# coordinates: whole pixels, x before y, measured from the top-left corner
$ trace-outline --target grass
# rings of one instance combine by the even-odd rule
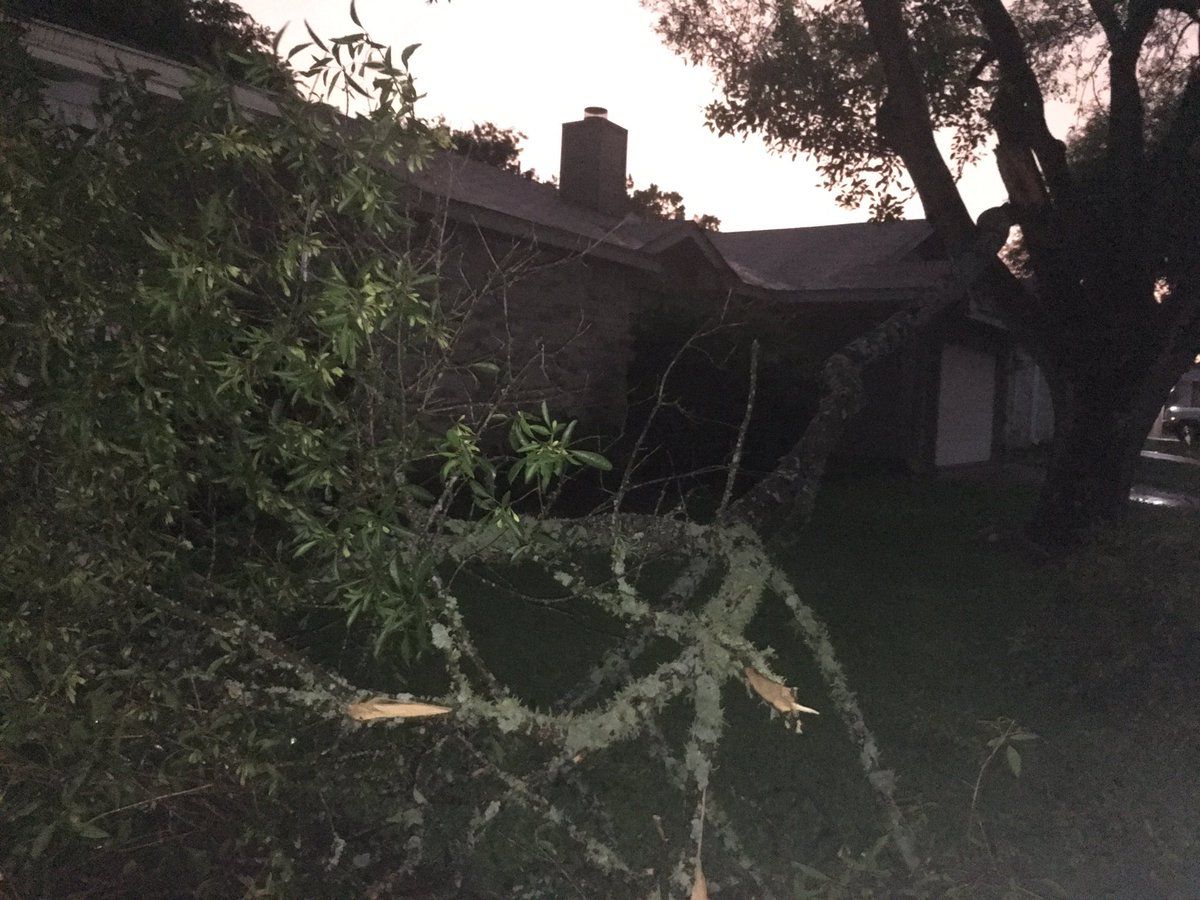
[[[1134,483],[1149,485],[1164,490],[1196,494],[1200,494],[1200,465],[1193,465],[1166,460],[1150,459],[1144,457],[1139,460]],[[1173,446],[1156,446],[1165,442],[1149,442],[1146,449],[1177,456],[1188,456],[1187,450],[1177,442],[1172,442]]]
[[[1200,763],[1195,751],[1193,697],[1198,664],[1195,548],[1200,530],[1193,514],[1136,508],[1126,528],[1105,533],[1064,563],[1037,567],[990,538],[1019,526],[1033,498],[1026,489],[957,482],[858,484],[829,486],[809,543],[788,564],[827,621],[869,715],[914,804],[924,804],[927,843],[934,860],[970,897],[1024,890],[1047,896],[1188,896],[1200,882],[1195,831]],[[1023,763],[1019,780],[999,764],[985,773],[976,816],[970,808],[971,789],[996,720],[1011,718],[1041,736],[1019,748]]]
[[[1200,672],[1200,607],[1194,595],[1200,522],[1180,511],[1138,508],[1121,530],[1106,532],[1070,559],[1053,565],[1035,565],[1002,538],[1017,528],[1034,500],[1030,488],[968,482],[850,479],[828,483],[807,536],[779,561],[831,629],[832,639],[898,782],[901,801],[918,827],[929,866],[916,884],[900,878],[899,865],[879,843],[883,828],[836,716],[821,717],[798,739],[737,690],[725,694],[729,728],[719,761],[718,783],[750,852],[784,896],[813,888],[833,895],[892,896],[905,885],[918,896],[1193,896],[1200,881],[1200,761],[1194,693]],[[613,638],[611,624],[504,599],[493,584],[465,601],[498,672],[528,697],[544,702],[576,678]],[[601,794],[619,833],[644,850],[657,844],[655,815],[668,831],[685,826],[653,765],[635,746],[597,762]],[[769,602],[752,625],[752,637],[772,646],[802,702],[829,710],[818,678],[781,602]],[[1040,736],[1019,745],[1021,772],[1016,778],[1002,755],[980,774],[991,737],[1010,720]]]

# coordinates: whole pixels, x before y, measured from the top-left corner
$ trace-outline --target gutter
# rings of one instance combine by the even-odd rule
[[[31,57],[43,63],[100,81],[109,80],[115,71],[144,74],[147,91],[173,99],[180,99],[180,91],[203,74],[199,68],[119,44],[69,28],[36,20],[9,20],[16,22],[23,32],[21,39]],[[265,92],[235,85],[233,89],[234,100],[241,106],[267,115],[278,115],[278,106]]]

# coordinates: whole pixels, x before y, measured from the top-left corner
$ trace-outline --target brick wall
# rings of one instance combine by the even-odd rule
[[[638,293],[635,274],[607,264],[528,248],[476,233],[456,240],[452,261],[443,268],[443,277],[464,317],[452,352],[464,368],[443,378],[442,397],[468,404],[486,402],[496,389],[505,392],[505,409],[537,409],[544,400],[555,417],[580,419],[580,433],[615,433],[622,425],[626,409],[626,375],[632,353],[631,319]],[[482,378],[466,364],[484,359],[500,365],[501,374],[493,379]]]

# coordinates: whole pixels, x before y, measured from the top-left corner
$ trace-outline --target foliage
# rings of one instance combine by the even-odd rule
[[[431,889],[457,897],[509,840],[516,858],[497,868],[511,894],[554,897],[583,880],[596,894],[688,895],[704,884],[770,894],[754,849],[739,840],[719,759],[732,698],[755,690],[752,710],[794,726],[809,709],[786,684],[770,648],[746,635],[768,598],[779,597],[802,637],[862,777],[883,810],[889,844],[910,868],[917,860],[895,786],[825,629],[745,524],[630,515],[620,509],[635,466],[628,467],[609,514],[564,522],[521,514],[576,465],[607,469],[604,458],[574,445],[572,424],[512,408],[511,374],[469,356],[456,339],[476,300],[453,279],[457,247],[411,203],[403,174],[421,166],[440,134],[415,117],[408,61],[359,33],[294,48],[314,58],[300,73],[321,97],[364,98],[370,111],[352,119],[286,94],[273,115],[250,116],[236,104],[230,82],[203,76],[172,102],[152,97],[135,80],[115,82],[91,131],[60,126],[27,104],[0,148],[3,458],[0,591],[7,626],[0,647],[6,872],[30,895],[392,895]],[[501,590],[525,569],[544,585],[511,589],[507,617],[528,606],[580,616],[615,637],[603,658],[587,661],[583,689],[532,703],[497,672],[521,648],[511,632],[491,654],[462,596],[472,577]],[[611,821],[612,779],[624,777],[662,796],[659,844]],[[480,404],[470,386],[479,371],[496,379],[499,393]],[[507,423],[512,454],[495,450],[498,424]]]
[[[449,136],[450,146],[453,151],[469,158],[506,172],[517,174],[531,180],[538,180],[534,169],[523,170],[520,163],[521,143],[527,136],[513,128],[504,128],[488,122],[474,124],[470,129],[450,129]]]
[[[720,134],[759,134],[778,152],[814,157],[830,188],[837,188],[839,202],[852,207],[868,204],[877,218],[896,218],[909,194],[902,161],[877,127],[887,92],[886,78],[857,0],[811,3],[795,0],[776,4],[742,0],[697,3],[692,0],[645,0],[645,5],[659,15],[658,30],[668,44],[694,62],[714,68],[723,94],[707,108],[710,126]],[[968,0],[939,3],[904,0],[912,48],[928,102],[933,128],[952,134],[952,156],[959,169],[976,159],[995,128],[990,116],[1000,81],[986,76],[995,64],[995,53],[981,27],[975,5]],[[1105,69],[1111,52],[1099,21],[1080,0],[1022,0],[1010,7],[1048,98],[1073,103],[1079,114],[1078,152],[1096,158],[1095,140],[1105,127],[1104,104],[1108,96]],[[1151,122],[1165,124],[1192,63],[1185,47],[1186,13],[1165,13],[1151,32],[1142,70],[1149,88],[1146,96]]]
[[[277,97],[275,115],[252,115],[237,105],[228,80],[200,76],[175,102],[152,96],[135,78],[111,82],[92,130],[61,125],[41,112],[28,60],[8,36],[5,94],[28,101],[7,106],[0,144],[0,466],[0,601],[6,622],[0,654],[0,753],[6,838],[0,865],[35,895],[171,893],[182,883],[204,896],[278,890],[283,880],[316,874],[332,887],[355,868],[305,848],[339,842],[323,809],[327,792],[350,819],[392,816],[396,791],[379,767],[377,735],[346,735],[318,698],[345,685],[261,628],[276,629],[320,656],[338,657],[338,634],[353,648],[346,665],[389,671],[427,646],[434,573],[427,544],[450,510],[474,511],[485,533],[516,526],[512,505],[579,463],[602,466],[605,460],[572,447],[564,424],[516,416],[514,453],[506,462],[484,444],[513,407],[500,393],[477,414],[457,413],[445,385],[490,362],[467,357],[454,338],[474,299],[443,280],[433,231],[410,217],[403,172],[419,167],[437,143],[437,133],[415,116],[407,60],[359,34],[311,44],[316,58],[302,74],[325,92],[340,88],[373,100],[369,112],[349,122],[290,93]],[[248,65],[247,76],[271,86],[275,64]],[[293,775],[321,768],[317,784]]]
[[[877,218],[896,218],[907,196],[901,162],[876,131],[875,122],[887,88],[856,2],[815,3],[789,2],[774,4],[728,0],[697,5],[686,0],[649,0],[644,4],[660,15],[658,28],[667,43],[696,63],[711,66],[719,76],[722,96],[707,107],[708,124],[719,134],[761,134],[768,145],[779,152],[814,157],[829,187],[838,189],[838,202],[853,207],[869,203]],[[910,3],[914,43],[930,95],[935,126],[955,130],[955,157],[961,166],[973,160],[986,136],[985,103],[976,85],[966,76],[978,58],[979,37],[968,1],[948,3]]]
[[[626,182],[632,211],[647,218],[663,220],[683,220],[687,218],[686,209],[682,196],[678,192],[662,190],[657,184],[651,183],[647,188],[635,188],[631,177]],[[719,231],[720,219],[707,213],[692,218],[704,230]]]

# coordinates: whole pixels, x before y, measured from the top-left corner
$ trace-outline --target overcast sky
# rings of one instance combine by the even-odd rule
[[[704,126],[704,106],[716,95],[710,72],[688,66],[662,44],[653,30],[653,17],[635,0],[455,0],[430,6],[422,0],[357,0],[358,15],[374,38],[400,48],[418,41],[422,45],[410,62],[425,97],[419,110],[429,119],[441,115],[458,128],[486,121],[525,132],[523,161],[544,176],[558,174],[561,123],[580,118],[585,105],[606,106],[611,119],[629,130],[629,170],[639,187],[652,182],[683,195],[689,212],[718,215],[725,231],[863,221],[866,212],[840,209],[821,185],[812,162],[769,154],[757,138],[716,137]],[[255,19],[277,30],[291,22],[283,43],[284,49],[306,39],[302,22],[307,19],[321,36],[331,36],[357,30],[348,19],[349,0],[238,0]],[[1002,200],[993,165],[986,163],[968,176],[963,191],[975,213]],[[919,204],[913,203],[908,215],[922,216]]]

